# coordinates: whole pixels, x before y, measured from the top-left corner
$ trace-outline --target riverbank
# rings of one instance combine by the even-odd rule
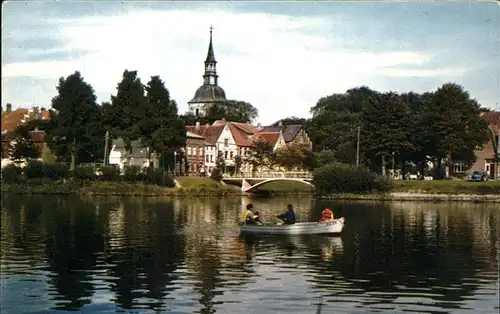
[[[196,196],[236,196],[242,194],[239,190],[232,187],[226,187],[221,184],[214,181],[214,185],[205,183],[197,186],[178,186],[174,188],[164,187],[141,183],[116,182],[102,181],[78,181],[68,180],[52,181],[48,180],[44,181],[37,180],[36,182],[30,181],[20,183],[10,184],[2,183],[1,190],[2,193],[23,195],[21,194],[33,195],[37,194],[46,195],[75,195],[98,196],[125,196],[148,197]]]
[[[335,195],[320,197],[327,199],[354,200],[400,201],[440,202],[447,201],[478,202],[491,202],[500,203],[500,181],[476,182],[460,181],[456,180],[428,181],[398,181],[392,181],[392,190],[386,193],[361,193],[357,194],[351,193],[335,194]]]
[[[324,199],[370,201],[407,201],[430,202],[475,202],[500,203],[500,194],[438,194],[426,193],[404,192],[390,192],[392,193],[378,194],[348,194],[350,193],[334,195],[328,197],[324,197]]]
[[[207,197],[216,196],[242,196],[241,188],[212,180],[209,178],[181,177],[176,179],[176,187],[171,188],[139,183],[97,181],[51,180],[33,180],[13,184],[1,183],[1,193],[13,194],[70,195],[105,196],[167,197],[180,196]],[[394,181],[392,190],[387,193],[376,193],[358,194],[350,193],[338,194],[319,198],[349,200],[407,201],[459,201],[482,202],[500,202],[500,181],[478,182],[452,181]],[[279,182],[275,181],[264,185],[253,191],[258,195],[268,196],[287,195],[312,195],[313,191],[311,187],[297,182]]]

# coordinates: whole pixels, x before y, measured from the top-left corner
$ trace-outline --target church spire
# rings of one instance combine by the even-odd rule
[[[210,26],[210,38],[208,51],[206,61],[205,59],[205,63],[209,62],[213,62],[216,63],[215,57],[214,54],[213,46],[212,41],[212,32],[213,28],[214,27]]]
[[[203,76],[204,80],[204,85],[217,85],[218,76],[216,72],[216,63],[217,63],[215,59],[212,40],[212,32],[213,28],[214,27],[210,26],[210,38],[208,51],[206,60],[205,61],[205,72]]]

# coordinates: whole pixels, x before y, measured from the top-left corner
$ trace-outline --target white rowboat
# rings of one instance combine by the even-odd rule
[[[240,225],[240,233],[267,234],[337,234],[342,232],[344,225],[344,217],[327,222],[301,222],[290,225]]]

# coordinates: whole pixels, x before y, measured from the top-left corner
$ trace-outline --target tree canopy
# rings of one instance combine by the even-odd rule
[[[67,161],[71,160],[71,166],[73,170],[77,162],[90,162],[99,158],[103,155],[104,132],[101,122],[101,111],[96,102],[96,97],[93,89],[90,84],[86,83],[79,72],[75,72],[67,77],[59,79],[59,83],[57,89],[58,94],[52,99],[52,109],[50,116],[52,127],[49,134],[51,138],[49,145],[61,161]]]
[[[252,123],[258,118],[258,110],[251,104],[247,102],[235,100],[228,100],[228,101],[216,104],[206,105],[205,112],[207,113],[203,116],[197,117],[194,112],[190,111],[181,116],[186,125],[192,125],[199,121],[202,124],[212,124],[214,121],[224,119],[234,122],[248,123]]]
[[[338,161],[346,162],[345,156],[339,156],[339,151],[352,151],[347,155],[352,157],[356,150],[357,135],[356,128],[361,127],[360,152],[362,163],[377,171],[384,169],[388,156],[404,169],[407,162],[412,162],[421,168],[430,160],[435,161],[439,167],[445,158],[450,166],[453,161],[460,161],[469,167],[475,160],[474,150],[482,147],[488,140],[488,123],[479,116],[483,109],[462,87],[453,83],[446,83],[435,91],[420,94],[411,92],[400,94],[392,92],[381,93],[365,87],[351,89],[342,94],[335,94],[321,98],[315,106],[311,108],[312,118],[306,122],[306,128],[313,142],[313,146],[316,151],[333,150]]]

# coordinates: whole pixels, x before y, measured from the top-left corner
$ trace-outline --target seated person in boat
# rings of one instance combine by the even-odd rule
[[[277,218],[283,220],[284,224],[295,224],[296,220],[295,214],[293,208],[293,207],[290,203],[287,208],[288,209],[287,212],[284,213],[277,216]]]
[[[254,215],[253,219],[256,224],[261,225],[262,225],[262,224],[260,220],[260,216],[258,211],[257,210],[254,214]]]
[[[331,209],[327,208],[322,211],[322,215],[319,221],[320,223],[322,222],[333,221],[334,219],[334,215]]]
[[[246,209],[243,214],[243,223],[246,224],[257,224],[257,222],[255,220],[255,216],[252,210],[253,209],[253,205],[252,204],[248,204],[246,207]],[[258,220],[258,217],[257,218]]]

